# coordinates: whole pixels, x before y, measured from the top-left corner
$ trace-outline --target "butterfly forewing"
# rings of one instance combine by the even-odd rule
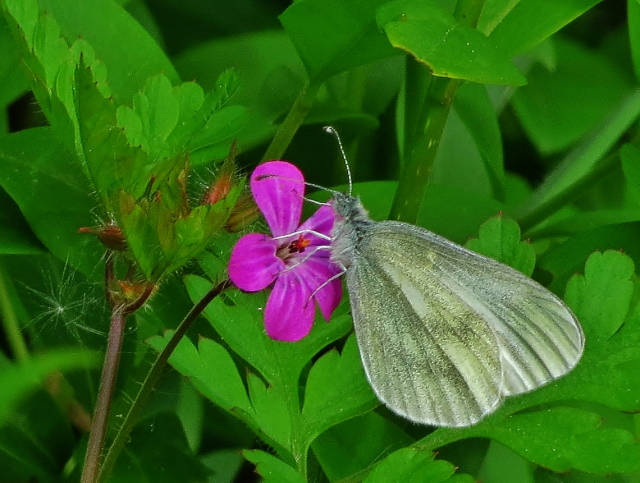
[[[398,222],[379,222],[371,226],[362,242],[358,244],[347,277],[357,337],[366,373],[378,397],[394,411],[416,422],[442,426],[469,426],[495,410],[504,396],[529,391],[563,375],[574,367],[581,355],[584,341],[580,327],[570,310],[553,294],[516,270],[462,248],[424,229]]]

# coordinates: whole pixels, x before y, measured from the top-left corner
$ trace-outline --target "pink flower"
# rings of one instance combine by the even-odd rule
[[[263,214],[273,236],[253,233],[244,236],[234,245],[228,268],[230,280],[241,290],[252,292],[262,290],[273,284],[273,289],[268,299],[264,313],[266,332],[273,339],[285,341],[298,341],[310,332],[315,315],[315,299],[324,318],[328,320],[341,299],[342,293],[341,281],[337,278],[327,283],[327,281],[342,271],[329,261],[329,250],[316,248],[327,245],[327,240],[310,232],[330,236],[335,214],[330,206],[322,206],[304,224],[300,224],[305,187],[303,174],[293,165],[282,161],[273,161],[259,165],[252,174],[250,186],[256,203]]]

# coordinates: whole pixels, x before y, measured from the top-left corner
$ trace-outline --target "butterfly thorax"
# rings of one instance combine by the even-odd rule
[[[345,268],[349,267],[353,264],[354,252],[358,251],[364,237],[371,227],[374,222],[370,219],[367,212],[362,205],[359,199],[343,193],[336,193],[333,198],[332,205],[336,214],[336,218],[332,232],[331,251],[331,261]]]

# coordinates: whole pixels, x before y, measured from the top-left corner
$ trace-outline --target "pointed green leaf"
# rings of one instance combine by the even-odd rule
[[[450,463],[440,460],[435,460],[433,452],[416,447],[408,447],[396,451],[392,453],[375,466],[374,470],[362,481],[366,483],[385,483],[391,481],[416,482],[430,482],[471,483],[476,480],[469,475],[455,474],[456,468]]]
[[[392,45],[411,54],[420,62],[428,66],[436,76],[468,80],[481,83],[522,85],[527,81],[511,61],[509,57],[500,50],[501,44],[495,43],[479,31],[457,23],[452,14],[435,2],[427,2],[419,0],[396,0],[381,7],[377,15],[378,24],[384,29]]]
[[[293,2],[279,18],[307,69],[309,77],[315,81],[320,82],[338,73],[378,59],[394,55],[394,51],[376,26],[375,19],[375,10],[385,0],[353,0],[346,2],[339,0],[307,0],[300,2]],[[330,34],[326,28],[330,26]]]
[[[340,355],[336,350],[332,350],[323,355],[313,366],[308,375],[304,397],[304,404],[302,413],[310,442],[322,432],[330,427],[376,407],[379,403],[365,377],[355,337],[353,333],[347,340]]]
[[[197,389],[211,401],[228,411],[240,410],[247,414],[252,411],[247,393],[237,368],[228,351],[219,344],[209,339],[201,338],[197,349],[187,338],[182,338],[169,359],[169,363],[184,376],[188,377]],[[150,338],[146,342],[159,352],[164,349],[174,331],[166,331],[163,335]]]
[[[271,454],[258,450],[244,450],[242,453],[246,459],[256,465],[256,471],[264,478],[264,483],[305,483],[307,480],[293,468]]]
[[[533,249],[529,243],[523,242],[521,240],[520,230],[516,222],[503,216],[498,216],[490,219],[480,226],[479,233],[479,238],[470,240],[465,247],[513,267],[522,272],[529,277],[532,273],[535,266],[535,254]]]

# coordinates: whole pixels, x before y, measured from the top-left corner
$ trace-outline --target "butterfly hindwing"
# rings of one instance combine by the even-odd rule
[[[379,222],[372,225],[363,241],[359,244],[347,277],[357,337],[366,373],[379,398],[394,411],[416,422],[442,426],[469,426],[496,409],[504,396],[529,391],[565,374],[576,364],[581,354],[584,338],[575,317],[563,303],[546,289],[514,269],[469,251],[424,229],[400,222]]]

